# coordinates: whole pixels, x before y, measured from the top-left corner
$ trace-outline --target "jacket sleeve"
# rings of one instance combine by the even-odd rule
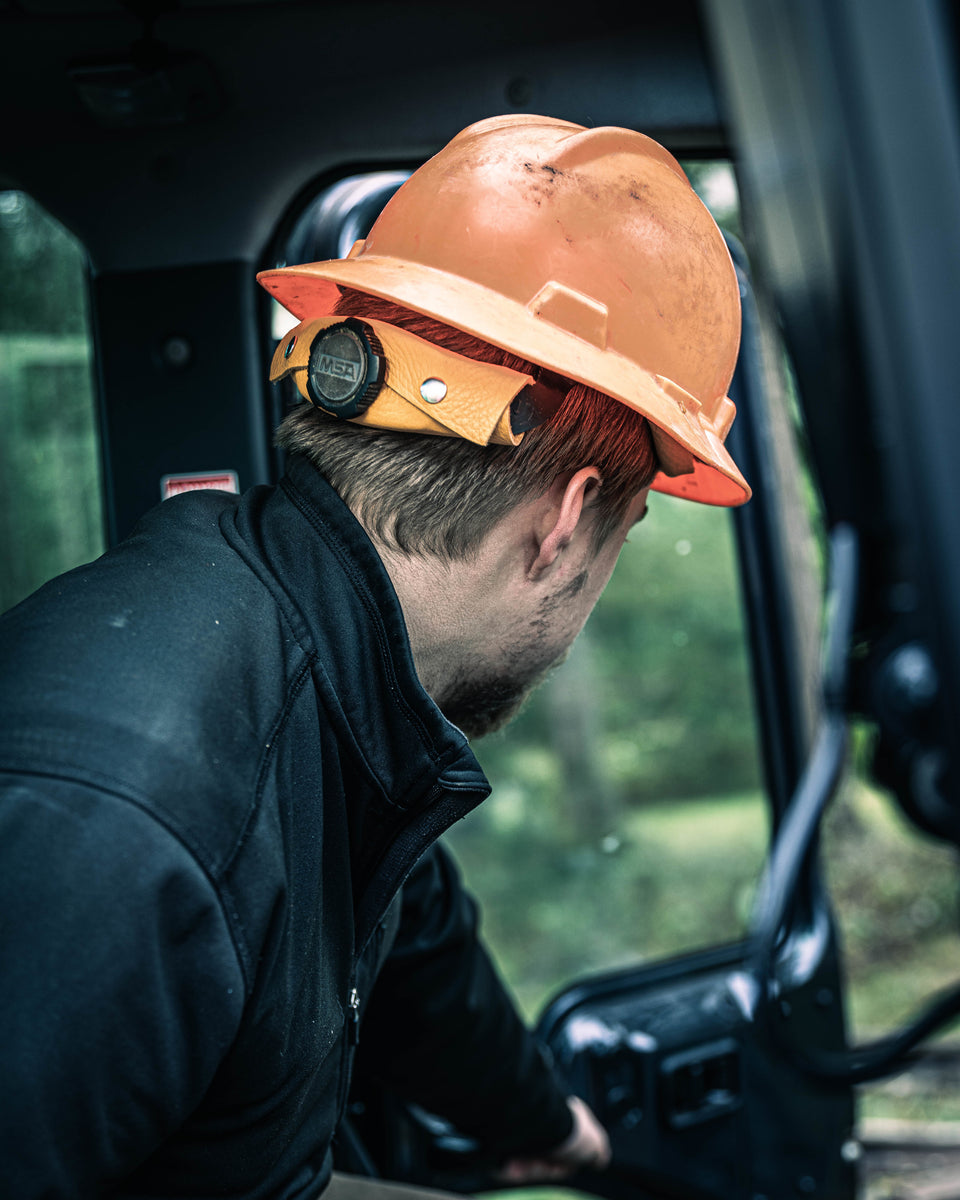
[[[476,1138],[488,1150],[503,1156],[519,1150],[532,1152],[556,1147],[573,1129],[565,1093],[541,1049],[524,1024],[479,937],[476,904],[463,889],[456,866],[447,852],[437,845],[425,855],[404,886],[398,935],[381,971],[364,1018],[361,1042],[366,1068],[407,1098],[450,1121],[462,1132]]]
[[[111,1184],[140,1164],[197,1103],[236,1030],[243,1001],[243,977],[218,898],[208,878],[178,838],[131,802],[81,784],[40,776],[0,776],[0,1175],[3,1193],[24,1200],[85,1200],[112,1192]]]

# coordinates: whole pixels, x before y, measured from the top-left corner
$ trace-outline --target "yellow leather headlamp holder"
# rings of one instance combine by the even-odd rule
[[[519,445],[524,432],[548,419],[563,400],[564,390],[510,368],[469,359],[381,321],[332,315],[303,321],[285,335],[276,348],[269,373],[272,383],[291,375],[301,396],[324,411],[363,426],[417,433],[460,437],[479,444]]]

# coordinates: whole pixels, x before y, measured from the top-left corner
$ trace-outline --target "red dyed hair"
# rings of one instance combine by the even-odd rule
[[[276,443],[287,451],[306,454],[375,537],[407,553],[431,553],[447,559],[469,555],[503,516],[517,505],[543,495],[559,477],[593,465],[600,473],[601,485],[595,509],[594,543],[599,546],[622,520],[637,493],[651,483],[658,469],[648,423],[637,411],[585,385],[573,382],[562,406],[548,422],[525,434],[519,447],[475,445],[463,439],[375,430],[338,420],[307,404],[301,404],[282,421]],[[530,372],[533,364],[459,330],[387,301],[359,292],[345,291],[335,307],[338,314],[382,320],[472,359]]]

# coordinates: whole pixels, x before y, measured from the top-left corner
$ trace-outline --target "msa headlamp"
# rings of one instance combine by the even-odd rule
[[[382,346],[370,328],[351,318],[318,332],[311,343],[306,379],[310,401],[325,411],[345,419],[352,419],[365,413],[379,393],[386,372]]]
[[[538,376],[477,361],[442,348],[400,328],[375,320],[329,316],[305,321],[286,334],[275,351],[269,378],[275,382],[291,375],[302,397],[330,415],[371,427],[444,436],[458,436],[480,444],[518,445],[524,433],[549,419],[558,408],[570,384],[538,370]]]

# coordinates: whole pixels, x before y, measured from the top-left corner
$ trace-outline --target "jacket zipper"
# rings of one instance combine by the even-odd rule
[[[389,872],[387,877],[374,878],[363,897],[357,921],[359,933],[359,950],[358,959],[363,956],[378,924],[381,920],[409,874],[423,853],[453,821],[425,835],[420,835],[413,846],[408,846],[402,858]],[[428,812],[444,792],[456,790],[435,781],[421,803],[422,812]]]
[[[350,989],[347,1001],[347,1033],[349,1045],[355,1047],[359,1041],[360,1017],[359,1019],[360,998],[356,987]]]
[[[352,1061],[359,1039],[360,1017],[359,1019],[360,997],[356,987],[351,987],[347,995],[345,1019],[345,1044],[342,1051],[340,1063],[337,1100],[337,1121],[343,1116],[347,1099],[352,1070]]]

